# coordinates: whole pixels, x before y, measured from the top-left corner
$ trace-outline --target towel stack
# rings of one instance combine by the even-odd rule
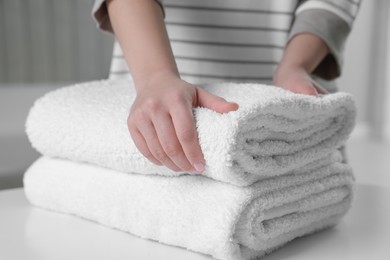
[[[345,143],[354,126],[355,114],[354,103],[350,95],[343,93],[331,94],[317,97],[295,94],[277,87],[255,84],[216,83],[202,86],[207,91],[239,104],[240,108],[236,111],[220,114],[205,108],[193,108],[200,143],[206,162],[206,169],[202,175],[183,172],[179,173],[151,163],[138,152],[128,132],[126,122],[129,109],[136,95],[132,83],[125,80],[106,80],[76,85],[56,90],[37,100],[30,112],[26,125],[26,130],[33,147],[43,154],[26,172],[24,180],[26,196],[33,205],[56,211],[78,216],[146,238],[210,255],[218,259],[253,259],[268,253],[293,239],[337,224],[349,209],[353,195],[353,173],[338,149]]]

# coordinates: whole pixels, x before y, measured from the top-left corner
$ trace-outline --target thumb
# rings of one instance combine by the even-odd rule
[[[222,113],[226,113],[228,112],[237,110],[239,106],[235,103],[233,102],[229,102],[222,98],[209,93],[201,88],[197,87],[197,105],[203,107],[208,108],[217,112]]]

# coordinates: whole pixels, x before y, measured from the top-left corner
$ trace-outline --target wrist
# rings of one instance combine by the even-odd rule
[[[275,73],[273,80],[273,85],[277,86],[295,93],[305,94],[310,95],[317,96],[319,91],[316,85],[310,75],[303,66],[298,65],[294,64],[295,65],[288,65],[280,67]],[[324,91],[320,91],[320,93],[325,93]]]
[[[279,82],[284,79],[292,76],[297,74],[302,75],[309,76],[310,74],[306,68],[300,64],[292,63],[280,63],[275,72],[274,75],[273,79],[274,83]]]
[[[299,71],[304,72],[308,74],[310,74],[310,65],[302,61],[284,61],[282,60],[279,64],[276,70],[276,73],[283,73],[293,71]]]
[[[135,88],[137,93],[143,90],[144,89],[148,89],[156,87],[160,87],[165,84],[161,84],[161,83],[169,81],[176,80],[180,79],[180,76],[177,70],[173,69],[164,69],[160,70],[157,70],[153,72],[146,73],[142,76],[134,77]]]
[[[290,40],[285,49],[280,65],[283,70],[284,68],[291,69],[303,69],[306,73],[311,74],[326,56],[330,51],[330,50],[324,41],[319,37],[313,34],[309,33],[302,33],[295,36]]]

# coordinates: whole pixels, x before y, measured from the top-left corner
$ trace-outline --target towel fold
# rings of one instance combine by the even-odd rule
[[[351,204],[353,177],[349,165],[341,163],[341,156],[339,152],[334,152],[323,159],[328,163],[318,161],[318,167],[292,172],[262,180],[246,187],[239,187],[196,175],[185,175],[174,177],[125,173],[88,164],[46,157],[40,157],[27,171],[24,178],[25,194],[32,204],[48,209],[79,216],[145,238],[156,240],[166,244],[175,245],[213,256],[218,259],[233,260],[253,259],[271,251],[293,239],[336,224],[347,211]]]
[[[240,108],[236,111],[222,114],[203,108],[193,108],[200,144],[207,164],[204,175],[217,180],[240,186],[247,186],[267,177],[285,174],[295,169],[311,168],[320,166],[321,159],[329,155],[337,148],[344,144],[353,127],[355,118],[355,109],[352,97],[344,92],[315,97],[297,94],[276,87],[257,84],[216,83],[202,86],[207,91],[239,104]],[[27,133],[32,144],[38,151],[47,156],[64,158],[74,161],[85,162],[128,173],[156,174],[170,176],[176,176],[190,173],[177,173],[161,166],[156,166],[143,157],[134,144],[128,132],[126,123],[129,110],[135,98],[135,92],[131,82],[127,80],[106,80],[96,82],[86,83],[60,89],[50,93],[36,101],[29,114],[26,126]]]

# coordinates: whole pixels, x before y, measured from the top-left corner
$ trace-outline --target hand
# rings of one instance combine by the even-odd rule
[[[198,106],[209,108],[217,112],[224,113],[238,109],[238,105],[227,101],[220,97],[215,96],[198,87],[181,80],[178,76],[170,73],[160,73],[160,75],[154,76],[141,86],[137,86],[137,96],[131,108],[127,123],[132,138],[135,144],[141,153],[152,162],[158,165],[164,165],[174,171],[201,172],[205,169],[205,161],[199,143],[194,118],[192,112],[192,108]]]
[[[300,67],[285,67],[284,68],[282,64],[277,70],[274,76],[273,83],[275,85],[291,91],[295,93],[318,96],[318,94],[325,94],[328,92],[318,85],[311,77],[304,68]]]

